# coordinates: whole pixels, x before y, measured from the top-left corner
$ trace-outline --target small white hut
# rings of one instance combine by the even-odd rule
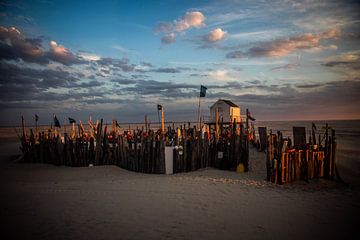
[[[219,99],[218,101],[213,104],[210,108],[211,121],[215,122],[215,113],[217,108],[218,112],[219,122],[222,118],[224,123],[232,123],[235,118],[237,123],[241,122],[240,109],[240,107],[231,101],[229,100]]]

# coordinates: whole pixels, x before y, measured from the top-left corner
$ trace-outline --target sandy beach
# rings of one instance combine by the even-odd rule
[[[19,238],[24,239],[354,239],[360,235],[356,230],[358,217],[360,213],[360,194],[358,181],[348,186],[325,180],[315,180],[308,183],[302,182],[290,183],[283,186],[275,185],[265,181],[265,154],[250,148],[250,172],[241,174],[209,168],[194,172],[171,175],[154,175],[131,172],[115,166],[104,166],[84,168],[61,167],[43,164],[28,164],[14,163],[15,155],[19,152],[17,143],[1,144],[0,193],[2,232],[9,239]]]

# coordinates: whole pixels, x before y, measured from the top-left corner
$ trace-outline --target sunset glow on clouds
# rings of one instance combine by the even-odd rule
[[[15,1],[0,4],[1,21],[0,28],[0,110],[6,118],[0,119],[0,124],[8,124],[17,121],[20,113],[30,118],[35,113],[41,114],[41,121],[48,122],[52,112],[77,118],[100,117],[110,120],[115,117],[122,121],[136,121],[146,113],[153,120],[157,118],[154,106],[159,103],[164,105],[169,120],[193,120],[196,112],[196,105],[200,84],[209,87],[203,106],[203,113],[207,112],[207,107],[219,98],[226,98],[251,109],[258,119],[275,119],[280,120],[293,119],[302,110],[305,119],[319,119],[360,118],[360,56],[359,4],[355,2],[323,1],[225,1],[164,2],[160,3],[148,2],[82,2]],[[318,111],[303,111],[317,105]]]

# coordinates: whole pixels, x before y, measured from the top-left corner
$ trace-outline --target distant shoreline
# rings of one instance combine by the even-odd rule
[[[313,123],[320,122],[329,122],[327,123],[342,121],[347,121],[351,122],[356,121],[360,121],[360,119],[338,119],[328,120],[324,119],[326,120],[256,120],[255,123],[272,122],[315,122]],[[178,124],[185,124],[189,123],[193,124],[197,124],[197,122],[195,121],[165,121],[165,124],[173,124],[171,123]],[[143,122],[118,122],[119,125],[142,125],[145,123]],[[0,125],[0,128],[20,128],[21,124],[19,125]],[[50,124],[38,124],[37,127],[46,127],[50,126]],[[36,125],[35,124],[29,125],[25,124],[25,127],[36,127]],[[158,120],[153,122],[149,122],[149,124],[159,124]],[[109,122],[105,122],[104,124],[110,125],[113,123]],[[89,125],[85,122],[83,122],[84,125]],[[69,126],[72,124],[67,124],[64,126]],[[61,122],[59,124],[63,125]]]

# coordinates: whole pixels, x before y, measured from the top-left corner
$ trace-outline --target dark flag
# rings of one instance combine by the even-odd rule
[[[58,127],[61,128],[61,127],[60,123],[55,114],[54,115],[54,127]]]
[[[248,117],[247,115],[248,119],[251,119],[249,120],[253,121],[257,120],[253,117],[252,117],[250,112],[248,112]]]
[[[118,122],[116,120],[116,127],[120,128],[120,126]]]
[[[68,119],[70,124],[76,123],[76,120],[72,118],[69,117]]]
[[[207,87],[206,87],[202,85],[201,84],[200,91],[200,97],[205,97],[206,95],[206,93]]]
[[[37,114],[35,114],[35,121],[38,122],[39,118]]]
[[[162,110],[162,105],[159,105],[158,103],[157,108],[158,111]]]

